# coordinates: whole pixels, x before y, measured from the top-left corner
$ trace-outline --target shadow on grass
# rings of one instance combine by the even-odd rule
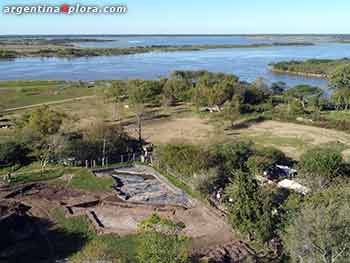
[[[246,129],[252,126],[263,122],[267,120],[265,117],[260,116],[255,118],[242,121],[243,122],[236,123],[230,127],[231,130]]]
[[[83,233],[77,232],[68,232],[63,229],[55,227],[48,220],[26,215],[22,215],[14,214],[0,221],[0,262],[36,262],[54,262],[60,259],[65,259],[80,250],[86,243],[89,239],[89,237]]]

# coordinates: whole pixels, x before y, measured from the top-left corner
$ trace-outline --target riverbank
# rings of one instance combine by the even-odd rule
[[[276,69],[271,66],[268,67],[269,71],[270,71],[274,73],[281,74],[295,75],[300,76],[314,78],[326,79],[328,75],[324,74],[308,73],[304,72],[299,72],[286,70],[282,70]]]

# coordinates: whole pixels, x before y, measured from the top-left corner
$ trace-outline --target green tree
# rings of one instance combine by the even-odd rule
[[[62,124],[64,119],[64,115],[56,111],[52,110],[49,107],[45,106],[34,111],[30,114],[28,119],[25,122],[25,126],[30,129],[41,134],[43,136],[53,135],[54,134],[58,132],[61,127]]]
[[[289,252],[292,262],[307,262],[342,263],[349,262],[350,252],[350,195],[350,191],[349,187],[343,187],[341,188],[335,188],[320,192],[314,196],[303,205],[300,212],[293,221],[286,229],[283,238],[286,250]]]
[[[329,84],[332,88],[337,89],[349,89],[350,87],[350,65],[348,62],[347,64],[337,67],[330,75],[328,79],[329,79]]]
[[[0,143],[0,164],[3,165],[9,165],[20,164],[25,162],[27,158],[28,150],[25,146],[20,143],[12,141],[8,141],[6,142]]]
[[[288,101],[288,113],[291,114],[291,115],[304,113],[304,108],[302,102],[298,99],[294,98],[290,98]]]
[[[249,173],[238,170],[235,173],[235,182],[225,189],[227,197],[233,201],[227,204],[230,220],[234,228],[239,229],[242,234],[247,234],[249,239],[249,240],[256,239],[266,242],[273,236],[272,202],[268,199],[261,200],[261,192],[254,175]]]
[[[173,105],[178,101],[182,101],[187,99],[187,94],[189,90],[189,87],[186,81],[182,80],[172,79],[168,79],[165,83],[163,89],[164,102],[168,105]]]
[[[347,110],[349,109],[350,101],[350,88],[339,88],[332,93],[331,97],[333,102],[335,103],[337,110],[343,109]]]
[[[288,99],[294,98],[298,99],[302,103],[302,107],[304,111],[306,107],[306,105],[310,99],[311,98],[316,96],[320,97],[323,93],[323,92],[320,88],[307,85],[299,85],[292,88],[288,89],[285,93],[286,96],[290,98]]]
[[[62,138],[58,133],[61,128],[65,116],[58,112],[50,109],[50,108],[46,106],[33,111],[23,122],[23,126],[19,133],[21,139],[30,149],[32,154],[40,163],[42,172],[44,172],[45,168],[57,149],[62,146]]]

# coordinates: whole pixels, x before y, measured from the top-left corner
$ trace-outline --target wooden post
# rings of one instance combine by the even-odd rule
[[[85,160],[85,167],[88,168],[89,166],[88,160]]]

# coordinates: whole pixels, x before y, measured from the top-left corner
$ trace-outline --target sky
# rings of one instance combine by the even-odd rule
[[[350,33],[349,15],[350,11],[350,0],[344,0],[218,0],[214,1],[204,0],[94,0],[0,0],[0,35],[15,34],[288,34],[345,34]],[[2,10],[5,5],[39,4],[89,4],[104,5],[127,4],[129,13],[122,15],[24,15],[20,16],[10,15],[3,15]]]

